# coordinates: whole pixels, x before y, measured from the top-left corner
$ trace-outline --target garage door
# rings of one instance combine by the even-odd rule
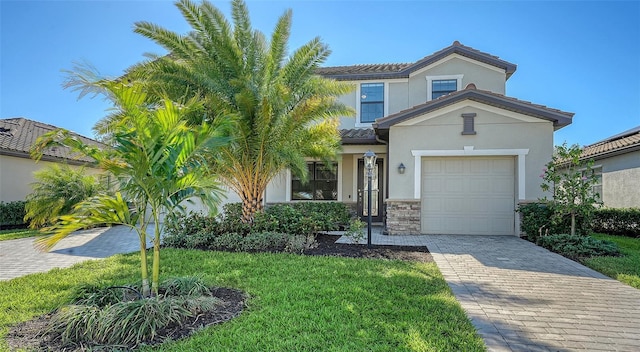
[[[514,157],[425,157],[422,161],[421,227],[424,234],[467,234],[490,235],[514,235],[514,214]]]

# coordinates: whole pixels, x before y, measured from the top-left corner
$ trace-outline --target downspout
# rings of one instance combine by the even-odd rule
[[[383,233],[384,235],[388,234],[387,230],[386,205],[386,199],[388,199],[389,179],[390,162],[389,159],[389,145],[387,141],[381,140],[376,132],[375,134],[376,141],[385,145],[386,145],[386,158],[387,160],[385,164],[387,165],[385,171],[385,191],[383,195],[384,197],[382,211],[383,209]]]

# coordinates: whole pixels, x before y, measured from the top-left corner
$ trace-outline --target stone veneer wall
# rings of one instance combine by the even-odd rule
[[[421,217],[421,200],[386,200],[386,230],[389,235],[418,235],[421,231],[420,217]]]

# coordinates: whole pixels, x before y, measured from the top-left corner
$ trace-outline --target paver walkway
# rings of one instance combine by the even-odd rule
[[[139,250],[139,240],[134,231],[124,226],[115,226],[111,228],[96,228],[77,232],[60,241],[50,252],[42,252],[33,247],[34,238],[27,238],[12,240],[0,241],[0,280],[7,280],[33,273],[49,271],[54,268],[65,268],[86,260],[105,258],[114,254],[127,253]]]
[[[456,297],[484,339],[490,351],[640,351],[640,291],[517,237],[493,236],[460,236],[436,235],[432,236],[422,236],[433,257]]]

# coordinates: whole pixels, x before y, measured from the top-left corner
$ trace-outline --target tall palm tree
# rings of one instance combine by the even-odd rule
[[[226,185],[239,195],[243,203],[243,220],[250,223],[255,212],[261,210],[267,184],[278,174],[288,168],[292,173],[305,179],[307,175],[306,157],[328,160],[334,159],[340,149],[338,117],[352,115],[353,111],[337,101],[338,96],[348,93],[354,86],[317,76],[314,71],[328,58],[331,50],[318,38],[314,38],[287,56],[287,43],[289,39],[292,13],[288,10],[280,17],[269,40],[260,32],[252,28],[246,4],[241,0],[232,0],[233,25],[229,23],[221,11],[207,1],[197,4],[189,0],[181,0],[176,5],[192,28],[190,33],[181,35],[154,24],[146,22],[135,23],[135,31],[164,47],[170,54],[132,67],[128,74],[129,79],[145,81],[149,91],[168,94],[175,100],[195,97],[203,102],[207,113],[200,115],[191,115],[193,123],[202,123],[226,116],[234,116],[233,142],[223,149],[213,165],[213,171],[221,176]]]
[[[121,119],[111,127],[112,147],[107,149],[86,145],[67,131],[58,129],[39,138],[32,150],[32,156],[37,159],[42,156],[42,151],[55,144],[62,144],[96,160],[99,166],[115,177],[117,190],[115,195],[98,195],[78,204],[70,215],[61,216],[56,223],[47,229],[52,235],[41,241],[42,245],[49,248],[58,241],[76,230],[94,225],[107,223],[125,225],[135,230],[140,240],[141,271],[143,292],[145,296],[158,294],[160,237],[163,225],[161,215],[183,210],[184,202],[197,197],[213,208],[220,200],[221,189],[218,181],[209,174],[206,156],[214,154],[228,141],[224,118],[213,124],[206,123],[190,127],[182,116],[200,108],[196,100],[179,105],[165,98],[159,103],[151,102],[139,86],[104,80],[97,83],[108,92],[121,113]],[[146,245],[147,227],[153,224],[154,233],[151,289],[149,287]]]

